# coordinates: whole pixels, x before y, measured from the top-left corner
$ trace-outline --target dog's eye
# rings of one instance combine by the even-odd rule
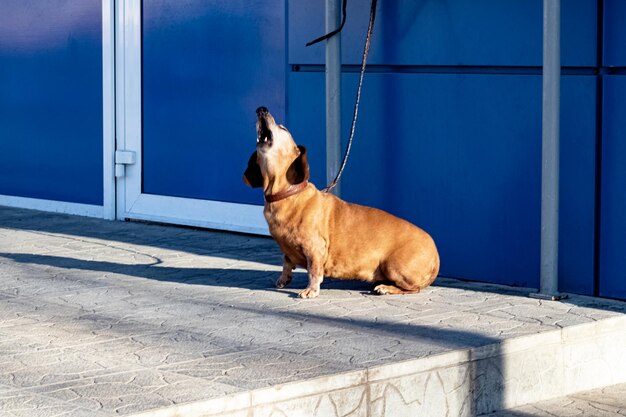
[[[281,124],[279,124],[278,127],[283,130],[286,131],[288,131],[286,127]]]

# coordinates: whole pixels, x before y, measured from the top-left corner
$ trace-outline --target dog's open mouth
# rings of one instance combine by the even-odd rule
[[[260,107],[256,109],[257,117],[257,146],[271,146],[273,141],[273,137],[272,132],[269,125],[275,122],[273,118],[266,107]]]

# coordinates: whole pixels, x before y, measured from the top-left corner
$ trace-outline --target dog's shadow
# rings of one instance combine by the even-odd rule
[[[297,297],[299,291],[307,286],[308,278],[306,271],[296,270],[293,275],[293,280],[286,289],[277,289],[275,283],[281,273],[277,270],[244,269],[236,268],[211,268],[193,267],[187,268],[164,266],[158,263],[140,264],[127,264],[105,261],[80,259],[61,256],[19,253],[0,253],[0,258],[9,259],[16,263],[61,268],[79,273],[74,274],[69,273],[65,279],[74,277],[78,280],[79,275],[92,280],[96,280],[105,275],[117,274],[121,276],[184,284],[245,289],[259,291],[276,291],[284,293],[291,297]],[[342,280],[327,278],[323,284],[323,289],[349,290],[365,293],[371,293],[372,284],[353,280]],[[37,279],[37,273],[31,275],[31,279]]]

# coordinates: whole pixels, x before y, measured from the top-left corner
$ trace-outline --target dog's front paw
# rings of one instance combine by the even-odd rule
[[[292,280],[291,277],[285,277],[281,276],[276,282],[276,288],[280,288],[279,289],[286,287],[291,281]]]
[[[299,295],[300,298],[314,298],[318,296],[319,294],[319,289],[316,289],[308,287],[307,288],[300,292]]]

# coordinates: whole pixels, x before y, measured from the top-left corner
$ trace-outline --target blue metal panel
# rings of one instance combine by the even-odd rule
[[[604,50],[603,65],[608,66],[626,66],[626,31],[623,29],[626,28],[626,1],[622,0],[604,0]]]
[[[324,88],[325,82],[323,73],[298,73],[290,72],[288,89],[289,93],[287,112],[289,116],[285,124],[289,130],[297,144],[306,146],[311,176],[310,181],[320,189],[326,187],[326,157],[325,102],[325,92]],[[342,112],[345,119],[345,102],[344,100]],[[345,97],[345,89],[341,96]]]
[[[29,0],[2,0],[0,17],[0,194],[101,205],[103,200],[102,153],[102,52],[101,23],[102,9],[100,0],[51,0],[47,1]]]
[[[559,290],[578,294],[593,295],[594,287],[594,267],[596,176],[596,107],[597,85],[595,76],[563,76],[561,84],[561,130],[559,229]],[[537,103],[539,110],[541,105]]]
[[[285,99],[285,1],[212,0],[193,0],[182,2],[175,0],[156,0],[143,3],[143,192],[154,194],[246,203],[262,203],[262,194],[242,184],[242,174],[255,145],[255,108],[266,104],[279,119],[284,119]]]
[[[464,65],[487,66],[540,66],[542,62],[542,0],[421,0],[394,0],[379,2],[377,18],[369,61],[371,64],[392,65]],[[562,3],[562,64],[566,66],[594,66],[596,62],[597,5],[595,0],[568,0]],[[324,1],[290,0],[289,6],[289,52],[289,62],[293,64],[324,64],[324,44],[304,48],[305,43],[324,33]],[[354,0],[348,2],[348,19],[342,35],[343,64],[360,64],[367,24],[370,0]]]
[[[395,74],[370,74],[366,77],[355,142],[343,179],[343,193],[347,200],[381,208],[420,225],[432,234],[438,244],[442,259],[442,275],[517,285],[537,286],[539,266],[541,117],[541,77],[535,75]],[[561,234],[562,275],[567,278],[569,287],[584,293],[591,292],[593,275],[594,113],[595,81],[593,77],[564,77],[562,204],[563,210]],[[323,186],[323,116],[323,73],[294,73],[290,75],[289,126],[297,141],[313,149],[310,156],[314,181]],[[354,96],[357,74],[344,74],[344,98]],[[353,101],[344,99],[343,131],[347,136]]]
[[[605,76],[604,81],[604,104],[603,125],[601,193],[600,269],[600,295],[626,299],[626,162],[626,100],[626,76]]]

